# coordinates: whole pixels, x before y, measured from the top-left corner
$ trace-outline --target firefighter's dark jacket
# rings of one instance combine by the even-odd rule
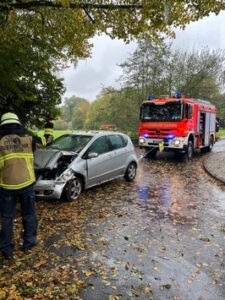
[[[22,128],[19,124],[8,124],[0,126],[0,188],[5,190],[12,191],[17,191],[27,187],[31,185],[35,182],[35,178],[33,164],[33,152],[35,151],[36,145],[41,143],[41,139],[37,137],[29,136],[26,130]]]

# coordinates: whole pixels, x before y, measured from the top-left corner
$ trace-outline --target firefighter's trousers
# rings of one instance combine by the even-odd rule
[[[27,249],[31,247],[37,243],[36,237],[37,227],[37,222],[35,210],[35,196],[33,187],[29,187],[12,193],[8,191],[1,189],[0,192],[0,217],[1,221],[0,242],[0,249],[2,253],[8,256],[12,255],[14,247],[13,222],[15,216],[17,199],[20,203],[22,217],[23,229],[23,250]]]

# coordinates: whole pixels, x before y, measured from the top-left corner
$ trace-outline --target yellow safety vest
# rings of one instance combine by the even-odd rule
[[[46,142],[45,146],[49,144],[53,141],[53,135],[54,131],[53,128],[45,128],[44,135],[44,136],[46,139],[45,143]]]
[[[53,135],[54,131],[52,128],[45,128],[44,133],[44,134]]]
[[[15,134],[10,134],[5,136],[0,139],[0,187],[9,190],[17,190],[28,186],[35,182],[35,177],[33,165],[32,137],[28,136],[22,137]]]
[[[46,139],[43,135],[43,137],[40,137],[41,141],[41,144],[36,144],[37,147],[40,148],[46,147],[47,143]]]

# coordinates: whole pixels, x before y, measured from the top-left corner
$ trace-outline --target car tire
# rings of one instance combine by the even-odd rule
[[[64,201],[71,202],[75,200],[79,197],[81,193],[83,188],[83,184],[82,180],[78,177],[76,177],[74,178],[68,182],[64,189],[62,196],[62,200]]]
[[[130,182],[134,180],[136,176],[136,174],[137,166],[135,162],[131,162],[128,166],[125,173],[124,177],[126,181]]]

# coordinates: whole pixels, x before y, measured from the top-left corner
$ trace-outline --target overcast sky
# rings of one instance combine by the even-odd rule
[[[134,43],[127,45],[119,40],[112,40],[108,37],[103,36],[92,39],[94,46],[92,52],[92,57],[88,59],[80,61],[75,69],[73,65],[64,71],[61,76],[64,78],[64,83],[66,87],[66,91],[63,97],[69,97],[73,95],[84,98],[91,102],[93,101],[100,92],[103,87],[111,86],[118,87],[120,86],[117,80],[122,73],[121,69],[118,65],[124,62],[131,53],[135,50],[136,46]],[[182,30],[176,31],[176,38],[173,42],[174,47],[193,50],[194,49],[200,49],[207,46],[213,49],[225,49],[225,12],[221,12],[218,16],[212,15],[201,20],[188,25],[184,31]]]

